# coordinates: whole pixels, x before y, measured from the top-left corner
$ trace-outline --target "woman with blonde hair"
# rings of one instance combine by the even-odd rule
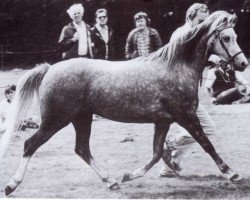
[[[59,48],[62,53],[62,58],[65,60],[72,58],[81,57],[88,57],[92,58],[91,40],[90,33],[90,26],[87,24],[82,20],[84,13],[84,9],[82,5],[83,4],[73,4],[67,11],[67,12],[72,20],[72,22],[66,25],[62,30],[59,40]]]

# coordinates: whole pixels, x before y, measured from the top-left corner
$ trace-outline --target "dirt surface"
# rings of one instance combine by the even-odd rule
[[[231,199],[250,199],[250,133],[249,129],[250,111],[250,104],[238,105],[212,106],[209,102],[202,86],[200,90],[200,99],[216,122],[217,130],[216,135],[210,138],[217,151],[228,165],[243,176],[244,180],[237,184],[233,184],[228,181],[222,175],[210,157],[201,148],[198,144],[194,144],[191,150],[182,161],[181,165],[183,169],[180,174],[180,177],[170,178],[162,178],[158,176],[162,165],[162,160],[158,163],[142,178],[137,179],[130,182],[120,183],[121,190],[110,191],[94,172],[74,152],[75,134],[71,124],[59,132],[36,152],[30,162],[24,181],[10,197],[17,198],[122,198],[170,198],[186,199],[190,198],[203,199],[212,199],[216,198]],[[120,182],[125,172],[134,170],[144,165],[151,158],[152,154],[153,124],[127,124],[114,122],[102,118],[93,122],[91,145],[92,154],[109,174]],[[23,142],[32,135],[35,130],[29,129],[27,131],[19,133],[12,142],[6,155],[0,166],[0,198],[5,197],[4,192],[4,188],[17,169],[21,157],[23,152]],[[13,71],[0,72],[0,100],[3,96],[4,86],[12,83],[16,83],[19,78],[26,71],[20,70],[11,70]],[[242,74],[247,78],[250,84],[250,70],[248,69]],[[172,131],[177,131],[172,127]],[[206,77],[206,71],[203,76]]]

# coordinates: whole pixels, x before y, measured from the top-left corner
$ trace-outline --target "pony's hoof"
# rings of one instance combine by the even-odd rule
[[[8,196],[14,191],[16,190],[10,187],[11,186],[6,186],[5,189],[5,195]]]
[[[243,180],[243,179],[240,175],[236,173],[236,174],[233,175],[228,177],[229,180],[234,183],[237,183]]]
[[[120,189],[119,184],[116,182],[113,183],[108,185],[108,188],[111,190],[116,190]]]
[[[125,173],[123,177],[122,182],[126,182],[132,180],[131,177],[131,173]]]

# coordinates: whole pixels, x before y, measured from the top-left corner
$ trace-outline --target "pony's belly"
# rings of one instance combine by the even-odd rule
[[[129,123],[153,123],[160,120],[166,120],[171,121],[172,117],[170,114],[165,111],[154,111],[146,109],[120,109],[118,110],[114,109],[110,110],[104,109],[97,109],[94,113],[101,116],[102,117],[115,121]]]

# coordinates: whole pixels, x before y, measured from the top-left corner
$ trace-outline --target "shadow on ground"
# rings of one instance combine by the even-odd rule
[[[127,194],[129,198],[149,198],[156,199],[154,198],[173,199],[212,199],[216,198],[231,199],[235,199],[242,198],[250,196],[250,178],[246,178],[236,184],[227,181],[224,177],[211,175],[202,177],[192,175],[194,176],[184,176],[172,179],[174,181],[179,178],[183,183],[184,187],[174,186],[169,181],[164,187],[166,192],[158,192],[152,191],[152,193],[138,192],[133,193],[135,194]]]

